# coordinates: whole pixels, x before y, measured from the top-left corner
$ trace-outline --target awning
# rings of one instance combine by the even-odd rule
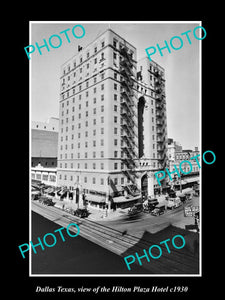
[[[113,200],[114,203],[123,203],[133,201],[140,199],[141,199],[141,195],[138,195],[138,196],[130,198],[126,198],[125,196],[114,197]]]
[[[105,197],[100,195],[86,194],[85,197],[86,200],[99,203],[104,203],[106,202]]]
[[[182,192],[183,194],[188,193],[194,193],[193,189],[191,188],[184,188],[186,189],[182,189]]]
[[[184,181],[187,183],[194,182],[198,182],[199,181],[199,177],[193,177],[189,178],[185,178]]]

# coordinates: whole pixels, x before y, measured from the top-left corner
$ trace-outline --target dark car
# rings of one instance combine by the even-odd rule
[[[46,197],[41,197],[39,200],[40,203],[45,205],[48,206],[53,206],[55,203],[52,201],[53,200]]]
[[[74,211],[74,215],[80,217],[80,218],[84,218],[88,216],[88,212],[87,209],[76,209],[78,210]]]
[[[165,205],[163,205],[159,206],[155,207],[155,209],[150,213],[155,216],[160,216],[158,215],[164,214],[165,210]]]
[[[147,205],[146,203],[144,206],[144,212],[146,212],[150,213],[156,206],[157,205],[159,204],[158,200],[155,198],[153,199],[148,199]]]

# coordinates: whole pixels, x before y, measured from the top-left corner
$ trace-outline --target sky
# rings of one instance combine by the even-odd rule
[[[43,39],[49,40],[49,37],[55,34],[62,36],[62,45],[58,48],[54,49],[50,47],[49,53],[46,48],[42,48],[42,56],[37,50],[31,55],[30,64],[30,107],[31,121],[45,121],[51,117],[59,117],[60,71],[60,66],[77,53],[78,44],[83,48],[95,39],[110,26],[111,29],[124,38],[137,49],[137,60],[146,56],[145,49],[149,47],[165,46],[165,40],[169,43],[173,36],[177,36],[182,37],[183,43],[183,47],[179,50],[171,50],[170,54],[166,49],[162,50],[163,56],[161,56],[158,51],[150,57],[165,69],[166,89],[167,125],[167,129],[168,137],[173,139],[181,144],[184,149],[192,149],[196,146],[200,147],[200,111],[201,107],[200,90],[200,43],[205,41],[198,41],[193,35],[193,29],[200,24],[196,20],[195,23],[176,23],[172,22],[160,23],[147,23],[140,22],[125,23],[103,22],[89,23],[88,22],[52,22],[31,23],[30,32],[30,44],[35,45],[35,41],[40,45],[44,44]],[[72,35],[71,30],[75,24],[81,24],[85,29],[85,35],[80,39],[75,39]],[[69,43],[64,36],[59,32],[71,28],[68,32],[71,42]],[[191,44],[188,43],[187,39],[182,33],[191,30],[189,34],[191,40]],[[178,39],[174,39],[174,46],[179,47]],[[77,28],[76,33],[82,35],[81,29]],[[57,39],[52,39],[52,43],[57,43]]]

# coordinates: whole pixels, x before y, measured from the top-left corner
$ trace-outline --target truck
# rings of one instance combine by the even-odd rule
[[[168,209],[172,209],[177,208],[182,205],[182,203],[179,197],[174,198],[168,197],[167,198],[167,207]]]

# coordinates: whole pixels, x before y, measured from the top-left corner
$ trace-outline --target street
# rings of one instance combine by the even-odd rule
[[[81,219],[53,206],[46,206],[35,201],[32,201],[32,211],[55,223],[65,227],[72,221],[76,223],[80,229],[79,238],[83,238],[95,243],[98,247],[107,249],[114,253],[121,260],[121,264],[124,264],[123,257],[143,252],[143,249],[148,249],[151,245],[155,244],[159,245],[161,241],[168,239],[171,241],[172,237],[176,235],[182,235],[185,239],[185,247],[181,249],[173,249],[173,252],[167,254],[165,245],[161,246],[163,251],[163,256],[158,260],[152,260],[151,264],[143,258],[142,271],[151,274],[199,274],[199,233],[191,232],[176,226],[175,224],[184,218],[182,206],[172,211],[167,211],[164,215],[157,217],[142,213],[132,219],[125,216],[117,220],[111,221],[96,222],[86,219]],[[89,255],[91,248],[87,244],[79,246],[79,250],[83,254]],[[32,233],[43,223],[32,222]],[[104,273],[112,274],[110,266]],[[98,267],[95,265],[96,273],[100,273]],[[134,266],[136,271],[136,265],[139,266],[136,260]],[[63,265],[62,270],[65,269],[64,273],[69,273],[70,271],[67,272]],[[33,255],[36,260],[39,255]],[[49,264],[47,259],[43,264]],[[70,243],[63,246],[69,247]],[[122,271],[118,268],[118,274]],[[67,269],[71,270],[69,264]],[[39,266],[42,268],[39,263],[35,266]],[[97,262],[99,258],[94,258]],[[44,251],[40,254],[45,255]],[[54,249],[48,249],[49,252]],[[64,256],[60,259],[66,259]],[[188,204],[191,205],[191,200]],[[74,255],[77,255],[75,250]],[[193,224],[193,217],[191,221]]]
[[[147,231],[151,233],[155,233],[171,225],[179,227],[184,229],[186,225],[194,224],[194,217],[184,217],[184,207],[194,205],[199,205],[199,197],[192,196],[194,197],[179,207],[173,210],[169,210],[164,214],[156,217],[148,213],[141,212],[140,214],[130,217],[126,214],[115,220],[109,220],[105,219],[102,221],[98,221],[98,223],[103,224],[110,227],[136,236],[141,237],[144,232]]]
[[[136,265],[132,266],[132,271],[128,271],[123,259],[119,256],[80,236],[79,236],[64,243],[59,238],[56,246],[52,248],[47,248],[43,251],[37,248],[37,254],[32,253],[32,258],[31,269],[33,275],[38,274],[113,274],[147,274],[150,272],[143,267]],[[53,232],[57,227],[55,223],[32,211],[32,240],[36,242],[37,237],[41,237],[48,232]]]

